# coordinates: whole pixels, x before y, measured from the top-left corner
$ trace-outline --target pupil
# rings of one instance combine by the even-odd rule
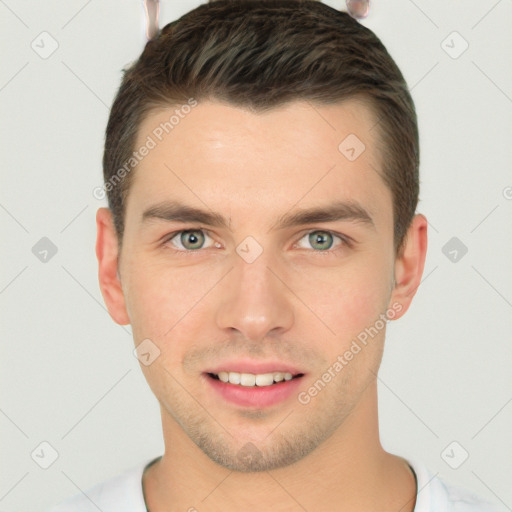
[[[320,244],[324,243],[323,244],[327,243],[326,240],[327,236],[331,234],[323,232],[322,232],[316,232],[318,233],[313,233],[309,236],[312,236],[314,241],[311,243],[315,244],[318,243]],[[332,243],[327,245],[329,246],[322,249],[328,249],[331,247]]]
[[[186,242],[188,244],[192,244],[193,247],[196,243],[200,245],[200,237],[199,237],[194,233],[198,233],[196,231],[192,231],[190,232],[186,232],[182,234],[183,238],[189,238]],[[184,244],[186,246],[185,242]],[[182,242],[183,244],[183,239]]]

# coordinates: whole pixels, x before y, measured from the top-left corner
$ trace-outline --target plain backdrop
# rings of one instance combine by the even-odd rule
[[[2,232],[2,258],[0,267],[1,353],[1,393],[0,408],[1,450],[0,511],[42,511],[58,501],[163,452],[158,404],[145,382],[133,350],[130,326],[119,327],[108,315],[99,290],[95,252],[95,212],[107,202],[95,198],[92,191],[102,183],[101,162],[105,127],[113,98],[121,80],[121,69],[139,56],[145,43],[143,1],[125,0],[0,1],[2,63],[0,67],[1,165],[0,221]],[[424,462],[438,476],[512,508],[512,210],[512,1],[375,0],[364,25],[376,31],[404,73],[416,104],[421,137],[421,200],[418,208],[429,220],[429,248],[423,282],[406,317],[389,325],[384,358],[379,376],[381,438],[386,450]],[[162,3],[160,27],[200,4],[193,0]],[[344,2],[329,2],[330,6],[344,10]],[[46,469],[42,467],[58,454],[58,458]]]

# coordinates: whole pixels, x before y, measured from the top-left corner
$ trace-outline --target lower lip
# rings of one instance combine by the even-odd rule
[[[253,386],[251,387],[227,383],[211,377],[206,373],[205,378],[214,391],[227,401],[239,406],[250,407],[265,407],[274,405],[284,401],[294,393],[300,385],[300,381],[302,377],[297,377],[288,381],[284,381],[268,386]]]

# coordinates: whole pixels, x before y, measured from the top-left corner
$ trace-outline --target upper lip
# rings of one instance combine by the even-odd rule
[[[295,376],[299,374],[303,374],[305,373],[293,365],[279,361],[264,361],[266,362],[250,360],[232,360],[230,361],[226,361],[208,369],[205,373],[212,373],[217,374],[222,371],[243,373],[258,374],[277,373],[275,372],[289,373]]]

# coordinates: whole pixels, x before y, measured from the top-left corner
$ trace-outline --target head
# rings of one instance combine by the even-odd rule
[[[253,471],[286,466],[306,456],[342,427],[355,410],[362,418],[375,409],[372,392],[383,349],[386,320],[400,317],[407,309],[421,279],[426,248],[426,220],[415,214],[418,198],[418,132],[414,106],[401,72],[377,37],[348,15],[315,1],[266,0],[222,1],[202,5],[162,29],[125,73],[108,121],[103,168],[110,209],[99,209],[97,253],[100,264],[100,286],[111,315],[118,324],[131,323],[136,346],[148,339],[155,361],[141,367],[162,408],[164,430],[178,427],[213,461],[236,470]],[[277,365],[294,371],[294,395],[277,404],[258,407],[233,405],[212,389],[211,374],[239,365]],[[249,443],[259,457],[243,457]],[[291,419],[275,429],[277,423],[292,411]]]

